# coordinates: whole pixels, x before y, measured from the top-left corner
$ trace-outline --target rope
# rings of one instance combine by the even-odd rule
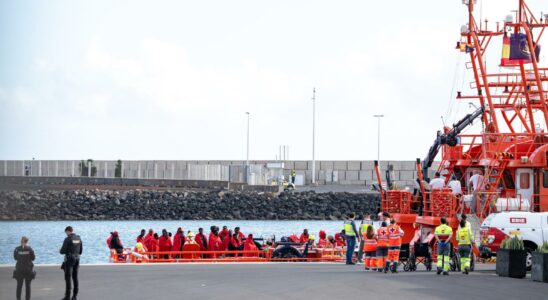
[[[457,83],[458,78],[457,76],[461,61],[461,57],[460,52],[457,52],[457,61],[455,66],[455,70],[453,76],[452,86],[449,98],[448,107],[447,111],[446,109],[444,120],[448,120],[451,115],[453,107],[453,100],[455,88],[458,83],[458,81]]]

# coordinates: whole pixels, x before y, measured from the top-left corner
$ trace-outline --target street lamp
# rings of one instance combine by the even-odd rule
[[[380,121],[383,116],[384,118],[384,115],[382,114],[377,114],[372,116],[378,119],[378,146],[377,161],[381,162],[380,161]]]
[[[249,148],[250,142],[249,144],[250,133],[249,135],[250,129],[250,112],[246,112],[247,118],[247,142],[246,161],[246,183],[248,183],[249,179]]]
[[[313,105],[313,117],[312,144],[312,185],[314,185],[316,181],[315,178],[315,88],[313,88],[313,95],[312,99]]]

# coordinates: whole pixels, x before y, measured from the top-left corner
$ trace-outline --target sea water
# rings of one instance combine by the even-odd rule
[[[85,264],[100,263],[108,263],[109,250],[106,244],[106,240],[112,231],[116,230],[119,234],[124,247],[133,247],[141,229],[147,230],[151,228],[156,232],[161,233],[162,228],[175,235],[178,227],[182,227],[185,233],[190,229],[195,235],[200,227],[204,228],[204,233],[209,234],[209,229],[213,224],[221,228],[226,225],[230,229],[239,226],[244,234],[252,233],[256,237],[270,238],[275,237],[277,241],[283,236],[294,234],[299,236],[305,228],[309,230],[309,234],[318,236],[319,230],[325,230],[329,236],[339,232],[343,227],[342,221],[259,221],[247,220],[243,221],[225,220],[177,221],[138,221],[0,221],[0,264],[15,264],[13,257],[13,251],[19,244],[22,236],[29,236],[29,244],[34,249],[36,257],[35,264],[61,264],[63,257],[58,253],[65,237],[64,228],[69,225],[73,227],[76,234],[80,235],[83,242],[83,254],[80,262]]]

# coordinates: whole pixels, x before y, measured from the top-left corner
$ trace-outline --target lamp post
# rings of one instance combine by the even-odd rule
[[[312,179],[311,181],[312,185],[315,185],[316,181],[315,174],[315,88],[313,88],[313,95],[312,99],[313,105],[313,115],[312,122],[313,120],[312,137]]]
[[[378,145],[377,162],[378,160],[380,164],[380,121],[383,116],[384,118],[384,115],[382,114],[376,114],[378,115],[373,115],[373,117],[377,118],[378,122]]]
[[[250,112],[246,112],[247,118],[247,147],[246,156],[246,183],[250,182],[249,181],[249,149],[250,141],[249,143],[250,136],[249,131],[250,133]]]

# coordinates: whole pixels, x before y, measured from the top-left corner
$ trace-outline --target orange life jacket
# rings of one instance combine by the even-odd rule
[[[388,247],[389,245],[389,235],[388,228],[386,227],[380,227],[377,231],[377,247]]]

